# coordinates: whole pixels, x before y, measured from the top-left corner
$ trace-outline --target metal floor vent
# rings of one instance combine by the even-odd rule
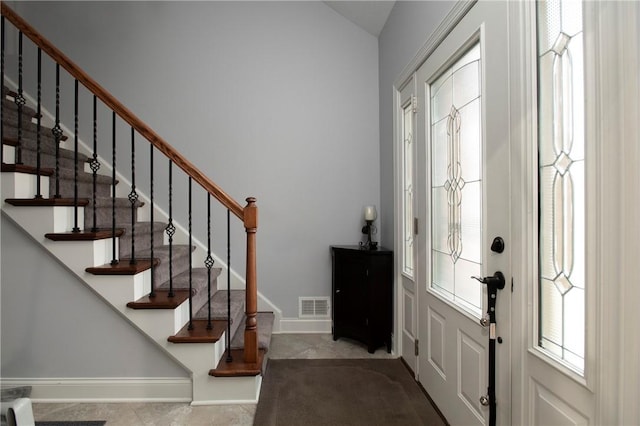
[[[299,297],[299,318],[326,318],[330,317],[330,301],[328,297]]]

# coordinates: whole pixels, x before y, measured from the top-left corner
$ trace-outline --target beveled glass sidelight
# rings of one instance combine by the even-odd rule
[[[580,373],[584,372],[585,322],[585,211],[584,63],[582,19],[582,3],[578,1],[555,0],[537,3],[538,59],[539,231],[538,346]]]
[[[482,315],[482,287],[469,277],[481,275],[482,265],[482,158],[481,87],[481,53],[479,41],[464,53],[450,68],[445,71],[430,85],[431,179],[431,260],[432,270],[430,288],[463,309],[479,317]]]
[[[403,272],[412,278],[414,275],[414,230],[413,223],[414,213],[413,209],[414,201],[414,159],[413,106],[411,101],[402,109],[402,134],[403,146],[402,150],[403,160],[403,222]]]

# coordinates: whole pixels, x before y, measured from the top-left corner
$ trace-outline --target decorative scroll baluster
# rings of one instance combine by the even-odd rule
[[[151,224],[150,245],[150,259],[151,263],[150,267],[151,273],[151,287],[149,297],[155,297],[155,290],[154,283],[155,273],[154,250],[154,183],[154,150],[153,144],[150,144],[150,220]]]
[[[60,173],[60,166],[59,161],[60,153],[60,149],[59,145],[63,134],[60,124],[60,65],[56,63],[56,74],[55,115],[55,124],[52,129],[52,133],[55,139],[55,191],[54,198],[61,198],[59,177]]]
[[[38,48],[37,53],[37,124],[36,147],[36,192],[35,199],[42,199],[41,186],[41,113],[42,91],[42,52],[40,48]]]
[[[92,191],[93,201],[93,221],[92,232],[98,232],[97,223],[97,208],[96,204],[97,196],[97,173],[100,168],[100,164],[97,158],[97,99],[95,95],[93,97],[93,155],[90,161],[90,167],[92,171],[93,175],[93,186]]]
[[[130,264],[133,265],[137,263],[135,255],[135,221],[136,203],[138,199],[138,195],[136,191],[135,178],[135,131],[133,127],[131,129],[131,160],[132,178],[131,191],[128,196],[128,198],[131,204],[131,253]]]
[[[0,79],[3,85],[2,90],[2,99],[0,103],[0,144],[4,139],[4,126],[1,124],[4,124],[4,102],[5,98],[4,89],[5,60],[5,18],[3,15],[0,19]],[[0,148],[0,163],[4,165],[4,148],[2,145]]]
[[[205,260],[205,265],[207,269],[207,275],[208,281],[207,289],[208,295],[207,300],[208,314],[207,329],[210,330],[212,329],[211,307],[211,269],[214,265],[214,261],[211,255],[211,208],[210,204],[211,196],[208,192],[207,195],[207,233],[208,237],[207,242],[207,256]]]
[[[26,101],[23,95],[23,34],[21,30],[19,33],[19,44],[18,67],[18,93],[15,98],[15,102],[17,106],[18,117],[17,136],[16,157],[15,164],[23,164],[22,159],[22,122],[23,108],[26,103]]]
[[[193,178],[189,177],[188,182],[188,219],[189,241],[189,247],[188,245],[189,253],[189,324],[188,329],[193,331],[193,323],[192,290],[192,252],[193,254],[192,245],[192,179]]]
[[[112,206],[112,256],[111,265],[115,265],[119,263],[117,256],[116,249],[116,216],[115,209],[116,187],[116,113],[112,111],[112,192],[111,196]]]
[[[74,226],[72,231],[75,233],[80,232],[80,228],[78,226],[78,174],[79,176],[78,163],[79,160],[78,156],[79,134],[78,124],[79,120],[79,83],[77,79],[75,79],[74,92]]]
[[[173,259],[172,255],[173,249],[173,236],[175,233],[176,228],[173,224],[172,209],[172,172],[173,164],[172,160],[169,160],[169,216],[168,223],[166,227],[166,232],[168,236],[169,244],[169,290],[168,297],[174,297],[173,286]]]
[[[233,359],[231,352],[231,320],[230,316],[231,298],[231,257],[230,222],[230,211],[231,210],[227,209],[227,326],[226,341],[227,353],[226,362],[231,363]]]

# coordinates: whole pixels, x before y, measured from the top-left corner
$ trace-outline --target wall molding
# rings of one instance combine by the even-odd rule
[[[33,389],[30,397],[33,402],[66,402],[192,402],[192,380],[188,378],[167,378],[160,377],[156,378],[3,378],[2,387],[29,386]]]
[[[288,318],[281,318],[279,325],[280,327],[278,331],[274,330],[274,334],[295,333],[303,333],[307,334],[320,333],[331,333],[332,329],[332,319],[310,319]]]

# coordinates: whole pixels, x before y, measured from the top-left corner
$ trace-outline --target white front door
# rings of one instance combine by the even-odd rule
[[[418,379],[451,425],[489,424],[490,410],[487,401],[489,384],[490,336],[495,346],[495,386],[498,424],[509,424],[511,415],[510,364],[511,273],[510,268],[509,163],[508,20],[508,2],[477,2],[425,61],[416,74],[418,103],[417,208],[421,228],[417,238],[417,293],[419,301],[418,327],[420,346]],[[497,294],[495,317],[497,325],[481,324],[481,320],[488,316],[488,289],[472,277],[493,276],[498,270],[506,277],[507,286]],[[507,247],[503,252],[491,244],[499,236]]]

